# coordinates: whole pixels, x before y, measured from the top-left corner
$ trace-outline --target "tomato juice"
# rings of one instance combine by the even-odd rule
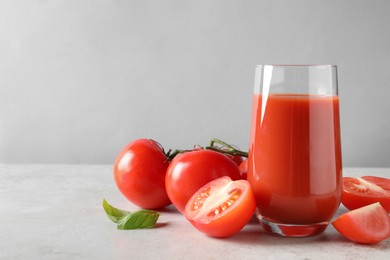
[[[262,218],[270,222],[303,224],[329,222],[338,208],[341,200],[342,182],[342,170],[339,113],[339,101],[337,96],[326,96],[306,94],[271,94],[264,96],[254,93],[248,169],[248,179],[255,194],[258,211]]]

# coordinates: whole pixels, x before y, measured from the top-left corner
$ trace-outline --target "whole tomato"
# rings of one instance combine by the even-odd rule
[[[245,180],[247,179],[248,167],[248,159],[246,159],[242,161],[239,166],[240,173],[242,177],[242,179],[246,179]]]
[[[242,157],[238,155],[230,155],[226,154],[227,158],[228,157],[235,162],[237,166],[240,166],[244,159]]]
[[[120,191],[129,201],[138,206],[145,209],[158,209],[171,204],[166,192],[165,185],[165,176],[169,163],[161,145],[155,141],[150,139],[138,139],[126,145],[116,158],[113,171],[116,184]]]
[[[236,155],[224,154],[232,160],[238,165],[236,166],[240,166],[240,165],[243,161],[244,160],[242,156],[238,155]],[[225,148],[221,148],[221,152],[223,153],[223,151],[227,151],[229,149]]]
[[[210,150],[195,150],[178,154],[171,162],[167,170],[165,181],[165,184],[168,196],[177,209],[181,212],[183,212],[187,202],[197,190],[209,182],[223,176],[228,176],[233,180],[237,180],[241,178],[237,164],[227,156],[218,152]]]

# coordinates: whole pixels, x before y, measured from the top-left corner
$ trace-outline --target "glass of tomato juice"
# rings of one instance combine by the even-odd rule
[[[337,67],[333,65],[258,65],[256,69],[248,163],[248,179],[255,194],[257,206],[256,214],[264,230],[268,233],[291,237],[302,237],[315,235],[324,231],[337,210],[341,201],[342,183],[342,165],[337,77]]]

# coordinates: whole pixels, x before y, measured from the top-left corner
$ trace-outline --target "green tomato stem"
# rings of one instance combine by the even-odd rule
[[[204,147],[200,146],[199,145],[194,147],[194,149],[187,150],[175,149],[174,151],[170,150],[166,153],[164,152],[166,156],[168,161],[172,161],[174,157],[181,153],[190,152],[190,151],[194,151],[195,148],[211,150],[224,154],[230,155],[233,156],[239,156],[247,158],[248,157],[248,153],[244,151],[242,151],[232,145],[229,144],[221,140],[216,138],[212,138],[210,142],[209,146]]]
[[[230,155],[235,156],[235,155],[248,158],[248,153],[244,151],[242,151],[231,145],[219,139],[213,138],[212,140],[211,138],[210,145],[204,148],[206,149],[213,150],[221,153]],[[216,146],[215,143],[219,144],[221,146]]]
[[[174,160],[172,159],[179,154],[191,151],[193,150],[187,150],[175,149],[172,153],[172,150],[170,150],[166,153],[165,154],[167,158],[168,161]]]

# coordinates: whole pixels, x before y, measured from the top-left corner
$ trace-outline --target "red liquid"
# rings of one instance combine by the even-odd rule
[[[340,203],[342,179],[342,171],[338,97],[331,97],[308,95],[273,94],[268,96],[268,100],[262,100],[262,95],[255,95],[253,103],[250,151],[249,152],[248,177],[255,194],[258,208],[260,213],[265,219],[276,222],[300,224],[317,223],[331,220]]]

